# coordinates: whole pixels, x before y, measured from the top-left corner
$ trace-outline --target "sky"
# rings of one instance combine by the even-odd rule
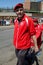
[[[0,0],[0,8],[8,8],[6,7],[10,8],[14,7],[17,3],[23,3],[25,1],[23,0]]]
[[[0,8],[10,8],[14,7],[17,3],[23,3],[25,1],[23,0],[0,0]],[[35,1],[39,1],[41,0],[37,0]]]

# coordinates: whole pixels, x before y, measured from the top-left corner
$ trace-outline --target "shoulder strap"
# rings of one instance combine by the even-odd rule
[[[26,17],[25,19],[28,26],[28,18]]]

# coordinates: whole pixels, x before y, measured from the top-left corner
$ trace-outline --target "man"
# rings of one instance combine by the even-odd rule
[[[14,43],[16,55],[18,60],[17,65],[31,65],[30,58],[32,57],[29,56],[28,59],[29,59],[27,63],[27,56],[29,55],[34,54],[32,53],[34,52],[30,53],[31,43],[31,36],[33,38],[35,46],[34,49],[35,52],[39,51],[38,50],[37,41],[36,40],[35,33],[36,33],[34,28],[34,24],[33,23],[32,18],[28,17],[24,12],[23,4],[22,3],[18,3],[14,8],[15,13],[16,11],[17,17],[14,22],[14,37],[13,41],[14,39],[13,45]],[[26,59],[26,60],[25,61],[25,59]]]
[[[42,32],[43,30],[43,24],[42,22],[41,26]]]
[[[36,31],[36,35],[37,43],[39,50],[35,55],[33,61],[36,61],[36,65],[39,65],[39,62],[37,62],[41,53],[42,48],[41,50],[42,41],[41,36],[42,38],[42,30],[41,26],[38,22],[38,19],[34,18],[33,20],[35,29]],[[31,41],[31,46],[34,47],[34,43],[32,38]]]
[[[41,38],[42,34],[42,30],[41,27],[38,22],[38,19],[34,18],[36,19],[33,19],[34,24],[36,32],[37,44],[39,49],[40,49],[42,42]]]

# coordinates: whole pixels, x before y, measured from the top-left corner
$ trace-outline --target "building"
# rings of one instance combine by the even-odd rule
[[[24,9],[29,12],[32,13],[32,16],[41,17],[43,17],[43,1],[39,0],[40,1],[36,0],[25,0],[24,3]]]
[[[36,11],[40,11],[41,10],[40,7],[41,7],[43,3],[39,2],[41,1],[33,0],[27,0],[29,1],[25,0],[24,3],[24,9],[34,11],[35,10]]]
[[[32,12],[36,11],[40,11],[41,3],[42,2],[31,2],[30,9],[30,11],[34,11]]]
[[[41,6],[40,9],[42,13],[43,11],[43,1],[41,1]]]
[[[25,9],[28,10],[26,9],[30,10],[30,0],[25,0],[23,6],[24,4],[24,9]]]
[[[28,10],[29,14],[28,14],[29,16],[40,16],[43,17],[42,11],[43,12],[43,1],[37,1],[37,0],[24,0],[23,6],[24,5],[24,8],[25,10]],[[13,10],[9,10],[8,8],[7,10],[4,9],[2,12],[0,12],[0,18],[8,18],[9,17],[9,18],[15,18],[17,15],[13,12]],[[39,12],[41,12],[39,13]],[[37,14],[36,14],[37,13]],[[40,14],[41,13],[41,14]]]
[[[0,12],[0,18],[3,17],[16,17],[17,16],[16,13],[12,12]]]

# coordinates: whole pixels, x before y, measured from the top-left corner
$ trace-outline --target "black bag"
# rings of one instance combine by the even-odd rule
[[[30,49],[28,49],[26,56],[28,58],[30,58],[34,56],[35,54],[35,53],[32,49],[31,47]]]

